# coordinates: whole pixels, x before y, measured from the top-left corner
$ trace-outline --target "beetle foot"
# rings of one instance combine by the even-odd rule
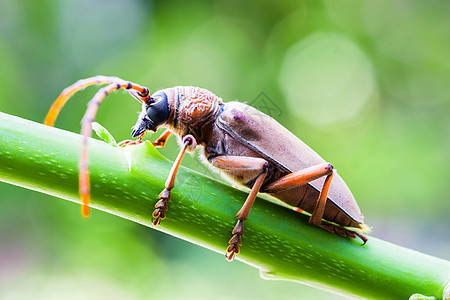
[[[363,242],[362,246],[366,244],[368,240],[368,238],[361,234],[355,231],[353,231],[331,224],[323,222],[322,223],[322,224],[318,226],[332,233],[336,233],[344,237],[349,237],[355,239],[357,235]]]
[[[168,203],[170,200],[170,190],[166,188],[159,195],[159,199],[160,199],[155,205],[155,209],[152,214],[153,218],[152,222],[154,226],[157,226],[160,222],[162,220],[165,218],[166,213],[165,213],[168,209]]]
[[[137,140],[125,140],[118,143],[118,146],[121,147],[136,145],[137,145],[143,142],[143,141],[139,139]]]
[[[230,239],[229,244],[231,244],[227,247],[225,257],[226,255],[227,260],[231,262],[234,258],[236,254],[240,253],[240,248],[238,247],[242,245],[242,242],[241,237],[242,237],[244,233],[243,226],[243,220],[238,220],[238,221],[232,232],[234,234],[232,238]]]
[[[133,145],[137,145],[143,142],[142,140],[144,136],[144,133],[143,133],[135,140],[125,140],[118,143],[118,146],[121,147],[129,146]]]

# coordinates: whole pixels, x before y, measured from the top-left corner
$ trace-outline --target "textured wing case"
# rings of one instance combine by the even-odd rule
[[[264,157],[269,161],[278,166],[279,168],[288,172],[294,172],[315,165],[326,162],[318,154],[275,120],[269,116],[250,106],[243,103],[235,102],[229,102],[224,104],[223,110],[218,119],[218,126],[233,137]],[[357,204],[351,192],[341,177],[336,172],[330,187],[328,198],[351,218],[358,223],[363,223],[363,217]],[[323,185],[324,178],[320,178],[308,184],[320,191]]]

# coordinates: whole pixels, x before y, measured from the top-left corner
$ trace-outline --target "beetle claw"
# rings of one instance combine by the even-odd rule
[[[227,260],[231,262],[234,258],[236,254],[240,253],[240,246],[242,245],[242,241],[241,237],[242,237],[244,233],[243,224],[243,220],[238,220],[238,221],[234,228],[232,232],[233,233],[233,237],[229,240],[229,246],[227,247],[225,257],[226,255]]]
[[[159,196],[160,200],[155,204],[155,209],[152,214],[153,219],[152,220],[153,225],[155,226],[159,225],[160,221],[164,219],[165,219],[166,213],[165,213],[168,209],[168,203],[170,200],[170,190],[166,188],[159,194]]]
[[[136,145],[137,145],[143,142],[142,140],[143,136],[143,133],[138,139],[134,140],[125,140],[118,143],[118,146],[121,147]]]
[[[354,232],[354,234],[358,236],[363,242],[364,243],[360,246],[363,246],[367,243],[368,239],[367,237],[357,232]]]
[[[152,224],[155,226],[159,225],[160,221],[160,218],[158,217],[156,218],[152,218]]]
[[[355,239],[357,235],[363,242],[362,246],[366,244],[368,240],[369,239],[365,236],[355,231],[349,230],[345,228],[339,227],[335,225],[328,223],[321,222],[323,223],[319,225],[319,227],[328,231],[332,233],[336,233],[342,236],[347,237],[354,239]]]
[[[230,262],[234,259],[235,255],[239,253],[240,252],[239,245],[236,243],[232,243],[234,244],[230,244],[227,248],[226,253],[225,255],[228,261]]]

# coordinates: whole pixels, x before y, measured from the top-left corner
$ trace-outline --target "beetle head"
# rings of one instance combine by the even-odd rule
[[[131,135],[133,139],[138,137],[147,130],[156,131],[158,127],[166,123],[169,117],[170,112],[168,103],[167,94],[162,91],[158,91],[153,94],[146,103],[143,103],[143,108],[133,129]]]

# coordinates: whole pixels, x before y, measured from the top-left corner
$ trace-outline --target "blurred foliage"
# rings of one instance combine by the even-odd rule
[[[117,76],[146,85],[152,90],[177,85],[193,85],[208,88],[226,101],[238,99],[263,110],[269,105],[280,113],[275,116],[280,122],[336,166],[352,190],[375,236],[450,260],[449,215],[450,114],[450,7],[447,1],[385,1],[246,1],[138,1],[0,0],[0,111],[41,122],[51,103],[62,89],[78,79],[99,74]],[[228,265],[223,257],[182,241],[100,212],[94,212],[88,222],[79,217],[79,206],[1,183],[0,220],[0,299],[107,298],[111,299],[134,298],[232,299],[239,295],[245,298],[274,299],[323,298],[343,298],[293,283],[262,281],[253,268],[237,262]],[[110,95],[101,108],[97,120],[119,140],[127,139],[140,105],[124,92]],[[62,113],[55,126],[77,132],[87,102],[96,90],[90,88],[72,98]],[[178,148],[172,138],[162,153],[174,159]],[[184,160],[183,164],[205,173],[205,169],[195,157]],[[258,98],[262,91],[268,98]]]

